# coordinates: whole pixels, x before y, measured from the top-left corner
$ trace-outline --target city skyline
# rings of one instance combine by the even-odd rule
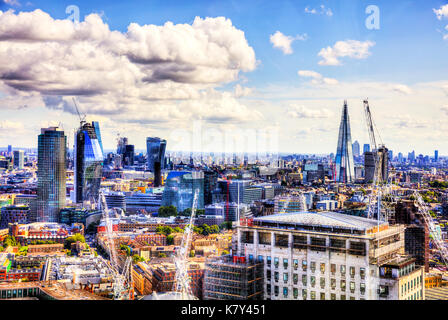
[[[116,133],[127,136],[136,149],[144,150],[147,136],[161,136],[173,146],[179,145],[180,130],[192,131],[192,122],[202,120],[204,127],[226,132],[242,128],[260,129],[277,127],[279,153],[333,154],[337,139],[339,107],[345,98],[349,103],[353,139],[365,143],[368,139],[363,118],[362,100],[368,96],[376,125],[386,146],[397,154],[416,150],[417,154],[432,154],[436,148],[443,157],[448,146],[443,134],[448,127],[448,83],[444,64],[448,47],[446,5],[439,0],[422,3],[400,1],[393,5],[383,1],[378,1],[380,29],[368,29],[365,24],[367,4],[337,1],[282,2],[274,9],[273,5],[262,1],[237,4],[227,7],[217,2],[206,3],[197,2],[187,6],[180,4],[174,8],[134,1],[132,5],[80,1],[75,5],[79,10],[80,24],[71,21],[65,5],[51,1],[36,1],[31,4],[16,1],[14,5],[0,4],[0,58],[12,62],[0,68],[0,134],[0,145],[16,144],[23,148],[36,147],[40,128],[59,124],[66,133],[71,148],[79,120],[71,98],[78,98],[80,111],[87,114],[87,120],[101,122],[104,149],[114,149]],[[212,26],[227,36],[218,38],[208,31]],[[270,13],[270,20],[254,24],[254,19]],[[156,33],[165,45],[154,47]],[[188,38],[189,48],[178,38],[179,33]],[[35,55],[23,55],[24,46]]]

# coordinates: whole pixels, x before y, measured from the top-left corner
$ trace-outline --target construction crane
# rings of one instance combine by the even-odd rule
[[[86,115],[84,114],[81,115],[79,111],[79,110],[78,106],[74,97],[72,98],[77,112],[78,116],[79,117],[81,126],[82,126],[82,124],[86,122]]]
[[[433,243],[438,250],[440,255],[441,260],[444,264],[447,269],[448,267],[448,251],[444,244],[441,234],[436,228],[436,224],[433,219],[428,210],[427,204],[424,202],[422,197],[416,189],[414,192],[414,196],[417,207],[422,216],[430,234],[431,234]]]
[[[133,285],[131,268],[132,266],[132,258],[128,256],[120,273],[120,269],[113,237],[113,229],[112,222],[110,219],[110,213],[111,209],[108,209],[104,194],[102,190],[100,190],[100,200],[103,218],[106,224],[106,230],[107,244],[109,248],[110,264],[112,274],[114,281],[113,290],[113,294],[114,300],[132,300],[134,296],[133,291]]]
[[[188,251],[190,247],[193,232],[194,222],[199,193],[197,188],[194,195],[190,219],[189,224],[185,226],[185,230],[184,231],[180,248],[177,250],[175,259],[174,260],[176,269],[175,284],[175,291],[179,293],[181,300],[189,300],[196,299],[192,292],[190,283],[192,278],[188,274]]]
[[[380,169],[380,162],[379,156],[378,147],[375,134],[374,124],[368,101],[368,99],[363,100],[364,107],[364,111],[365,117],[370,143],[374,152],[373,151],[374,159],[374,172],[372,184],[372,192],[369,196],[369,201],[367,211],[367,218],[373,219],[375,206],[376,204],[377,210],[377,218],[379,223],[381,212],[381,201],[382,191],[379,186],[381,170]],[[377,198],[375,204],[374,196],[376,192]],[[380,140],[381,142],[381,138],[378,134]]]

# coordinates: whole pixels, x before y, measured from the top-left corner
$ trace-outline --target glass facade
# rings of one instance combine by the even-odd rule
[[[161,169],[164,169],[165,157],[166,144],[166,140],[155,137],[147,137],[147,152],[148,170],[154,173],[154,186],[159,187],[161,184]]]
[[[335,163],[335,176],[334,178],[336,182],[350,183],[354,182],[355,178],[354,169],[354,162],[352,149],[351,134],[350,123],[348,111],[347,103],[345,100],[344,103],[341,120],[339,132],[338,142]]]
[[[99,127],[97,123],[95,127],[93,124],[85,123],[79,129],[75,138],[75,202],[80,203],[86,201],[93,203],[98,201],[100,185],[102,176],[103,156],[100,141],[97,135],[97,129],[99,132]]]
[[[195,190],[199,190],[197,206],[197,209],[204,209],[204,173],[201,171],[174,171],[169,173],[165,185],[165,187],[162,198],[162,206],[167,206],[172,205],[176,207],[179,213],[188,208],[192,207]]]
[[[63,131],[59,131],[55,126],[47,129],[42,129],[41,133],[38,137],[38,168],[37,197],[36,214],[31,216],[31,222],[58,222],[59,211],[65,206],[66,200],[66,137]]]

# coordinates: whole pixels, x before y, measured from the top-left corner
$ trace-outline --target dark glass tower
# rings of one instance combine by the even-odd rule
[[[99,127],[98,123],[82,123],[76,134],[75,141],[75,181],[74,185],[75,193],[75,202],[80,203],[87,201],[94,204],[98,199],[101,180],[102,176],[103,156],[100,139],[98,137]]]
[[[166,145],[166,140],[155,137],[147,137],[147,153],[148,169],[154,173],[154,186],[157,187],[161,185],[161,169],[163,169],[165,155]]]
[[[352,150],[351,133],[349,116],[348,112],[347,101],[344,101],[340,126],[339,133],[337,149],[335,163],[336,166],[335,171],[335,181],[345,183],[352,183],[355,179],[353,154]]]
[[[66,201],[66,137],[63,131],[57,130],[57,127],[41,128],[41,133],[38,137],[38,173],[36,215],[31,216],[31,222],[58,222],[59,212],[65,205]]]

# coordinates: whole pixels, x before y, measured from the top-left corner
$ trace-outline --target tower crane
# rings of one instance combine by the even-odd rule
[[[72,98],[78,115],[78,118],[79,116],[81,127],[83,123],[86,122],[86,115],[84,114],[81,115],[79,111],[79,110],[78,106],[74,97]]]

